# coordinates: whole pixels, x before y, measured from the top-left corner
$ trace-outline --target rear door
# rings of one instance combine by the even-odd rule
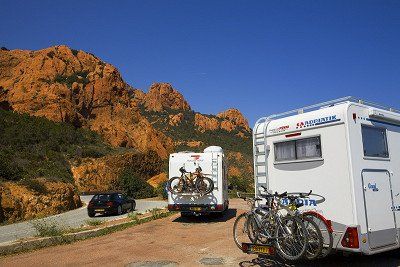
[[[368,231],[368,239],[370,248],[372,249],[380,247],[392,245],[397,243],[397,235],[395,218],[393,208],[393,202],[390,176],[389,172],[385,170],[364,170],[362,173],[364,192],[366,215]]]

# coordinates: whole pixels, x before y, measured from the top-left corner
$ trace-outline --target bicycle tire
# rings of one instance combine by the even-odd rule
[[[245,241],[250,241],[252,244],[253,242],[250,238],[248,231],[249,231],[248,224],[249,213],[244,213],[240,215],[235,219],[235,220],[233,228],[233,235],[234,241],[237,247],[241,250],[242,250],[242,243]],[[243,238],[244,240],[239,240],[239,232],[237,231],[245,231],[245,236],[247,236],[248,240],[246,240]],[[238,228],[240,224],[243,224],[243,229],[238,229]]]
[[[167,188],[171,193],[176,194],[183,193],[184,190],[186,186],[185,185],[185,180],[180,177],[172,177],[167,183]],[[172,186],[173,182],[174,181],[178,179],[180,181],[177,183],[182,183],[181,189],[179,190],[175,190],[177,189],[175,185],[174,187]]]
[[[198,192],[204,195],[211,193],[214,189],[214,185],[213,180],[207,177],[202,176],[197,178],[195,183],[195,187],[197,191]],[[203,189],[205,182],[204,182],[205,180],[208,181],[209,185],[207,187],[207,184],[205,189]]]
[[[323,237],[320,229],[317,224],[316,224],[312,218],[305,216],[304,215],[303,220],[303,221],[306,227],[308,235],[308,247],[306,251],[305,256],[308,260],[314,260],[321,256],[322,251],[323,247]]]
[[[307,216],[312,218],[313,220],[318,226],[319,227],[323,237],[323,246],[322,251],[320,257],[325,257],[331,253],[333,245],[333,236],[331,226],[327,224],[327,220],[320,214],[316,212],[310,211],[309,212],[305,212],[304,211],[303,216]]]
[[[275,234],[276,241],[275,242],[275,246],[277,254],[279,257],[286,261],[296,261],[302,258],[307,251],[308,243],[308,237],[307,230],[303,222],[299,217],[295,216],[289,216],[285,217],[280,217],[281,221],[277,223]],[[286,232],[286,228],[291,228],[291,234]],[[295,253],[288,254],[293,251]],[[284,243],[286,240],[287,244]],[[289,222],[292,221],[292,223]],[[299,240],[296,239],[299,238]]]

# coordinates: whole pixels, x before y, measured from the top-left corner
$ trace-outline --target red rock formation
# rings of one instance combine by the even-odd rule
[[[244,128],[247,132],[250,132],[250,128],[247,120],[238,109],[234,109],[232,108],[217,114],[217,117],[221,118],[225,120],[221,125],[222,128],[228,130],[226,131],[230,131],[235,128],[239,126]]]
[[[151,85],[151,86],[148,92],[144,98],[144,105],[147,110],[156,111],[161,111],[165,109],[182,110],[189,110],[191,109],[189,105],[185,99],[184,99],[183,95],[173,88],[171,84],[167,83],[155,83]]]
[[[77,127],[83,126],[98,132],[110,143],[115,146],[135,147],[142,151],[154,150],[162,157],[166,158],[173,145],[172,140],[154,129],[147,119],[141,116],[136,106],[132,102],[129,87],[122,79],[121,75],[115,67],[102,61],[93,55],[80,51],[72,50],[65,46],[57,46],[37,51],[16,50],[8,51],[0,50],[0,103],[6,103],[14,110],[37,116],[43,116],[55,121],[63,121],[72,123]],[[171,91],[168,86],[156,86],[151,91],[155,94],[158,90],[162,96]],[[186,102],[181,102],[182,107],[188,106]],[[138,98],[145,96],[138,94]]]

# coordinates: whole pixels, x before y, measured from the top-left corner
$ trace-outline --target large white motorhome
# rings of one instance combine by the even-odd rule
[[[168,192],[168,209],[171,211],[180,211],[182,215],[200,215],[212,213],[219,213],[221,214],[227,210],[229,205],[228,194],[227,169],[227,164],[224,153],[222,148],[217,146],[211,146],[204,149],[203,153],[198,153],[186,151],[171,154],[169,158],[169,179],[174,177],[181,176],[180,168],[184,168],[188,172],[194,173],[197,167],[201,167],[203,173],[212,179],[214,185],[214,189],[211,193],[203,195],[195,192],[187,193],[174,193]]]
[[[331,221],[334,233],[334,249],[371,254],[399,248],[400,220],[400,112],[393,109],[349,97],[339,99],[259,119],[254,126],[253,137],[255,192],[257,196],[264,191],[261,185],[274,192],[306,192],[311,191],[326,198],[321,204],[315,199],[305,199],[302,209],[315,210]]]

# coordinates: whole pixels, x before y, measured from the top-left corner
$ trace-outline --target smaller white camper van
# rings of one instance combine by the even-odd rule
[[[196,168],[200,167],[205,175],[212,179],[214,187],[211,193],[205,194],[205,195],[194,192],[186,193],[176,193],[168,192],[168,209],[171,211],[180,211],[182,215],[202,215],[212,213],[224,213],[228,208],[229,203],[228,196],[227,165],[224,153],[222,148],[217,146],[209,146],[202,153],[198,153],[187,151],[171,154],[169,158],[169,179],[174,177],[181,176],[180,168],[182,168],[188,172],[192,173],[196,172]]]
[[[400,112],[393,109],[349,97],[339,99],[263,118],[256,122],[253,133],[254,173],[256,195],[263,191],[261,184],[270,191],[287,192],[312,192],[324,196],[325,201],[320,203],[314,199],[303,200],[305,210],[316,210],[332,223],[334,240],[333,249],[372,254],[399,248],[400,222]]]

